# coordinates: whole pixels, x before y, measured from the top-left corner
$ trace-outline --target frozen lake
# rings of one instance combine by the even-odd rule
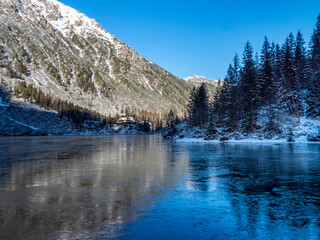
[[[179,239],[320,239],[320,144],[194,144],[164,142],[160,136],[73,136],[71,137],[21,137],[0,138],[0,239]]]

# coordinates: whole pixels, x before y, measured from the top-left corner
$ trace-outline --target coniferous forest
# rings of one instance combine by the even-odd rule
[[[309,43],[308,48],[300,30],[296,34],[290,33],[282,45],[270,41],[265,36],[260,53],[255,53],[249,41],[245,45],[242,60],[236,53],[229,67],[224,80],[220,81],[217,94],[210,100],[204,83],[191,91],[188,107],[189,118],[182,128],[193,128],[205,129],[200,136],[214,139],[214,135],[221,130],[219,136],[232,132],[248,134],[258,131],[263,134],[262,138],[270,138],[283,132],[282,124],[285,119],[290,119],[299,123],[301,117],[313,119],[319,119],[320,115],[320,14]],[[289,126],[288,135],[292,131]]]

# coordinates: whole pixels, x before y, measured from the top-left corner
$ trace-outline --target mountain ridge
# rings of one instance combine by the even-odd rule
[[[218,86],[220,80],[217,80],[209,79],[203,76],[197,75],[193,75],[191,76],[190,76],[186,78],[184,78],[185,81],[195,83],[207,83],[212,84],[216,86]]]
[[[78,106],[84,106],[103,115],[122,115],[128,112],[143,113],[147,115],[163,115],[171,108],[175,109],[178,113],[183,114],[184,108],[188,100],[189,94],[193,84],[176,77],[167,71],[143,57],[134,50],[103,29],[94,19],[89,18],[78,11],[55,0],[5,0],[0,3],[0,46],[1,50],[0,57],[0,67],[1,82],[13,92],[23,82],[42,91],[47,94],[65,101],[69,101]],[[22,97],[23,93],[19,93],[17,97]]]

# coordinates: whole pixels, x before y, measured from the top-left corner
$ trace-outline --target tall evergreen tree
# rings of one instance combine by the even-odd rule
[[[279,44],[272,43],[271,45],[272,71],[273,80],[273,84],[275,88],[274,103],[274,110],[273,108],[274,118],[279,121],[280,113],[280,109],[283,105],[284,87],[282,84],[281,79],[281,63],[282,53],[281,48]]]
[[[203,127],[207,122],[208,124],[209,114],[209,99],[205,83],[202,83],[197,89],[193,89],[190,96],[189,105],[189,124],[192,126],[198,126]]]
[[[242,108],[243,124],[244,128],[248,131],[252,131],[254,129],[254,125],[256,118],[258,106],[257,101],[257,73],[256,64],[253,58],[253,49],[250,42],[246,42],[243,58],[243,66],[240,73],[240,86],[241,104]]]
[[[274,111],[275,97],[276,89],[274,73],[273,66],[273,61],[275,53],[274,52],[275,45],[271,46],[266,36],[265,38],[261,53],[260,61],[259,78],[259,89],[260,103],[268,108],[268,119],[269,117],[268,129],[273,128],[274,122]]]
[[[225,100],[226,101],[222,104],[224,105],[226,110],[224,116],[224,122],[225,126],[235,128],[237,128],[238,123],[239,119],[239,99],[238,90],[239,74],[240,76],[239,70],[240,66],[239,59],[237,54],[235,54],[233,61],[233,65],[230,64],[225,78],[223,90],[224,97],[221,98]]]
[[[299,92],[299,85],[297,81],[295,74],[294,63],[294,50],[295,42],[294,37],[292,33],[286,38],[285,43],[282,48],[281,72],[282,83],[284,91],[284,102],[289,113],[297,117],[299,116],[299,112],[301,109],[300,97]]]
[[[213,114],[217,117],[211,116],[210,117],[211,121],[212,121],[216,120],[218,124],[222,124],[223,122],[224,117],[227,110],[226,104],[227,102],[226,93],[227,85],[225,81],[221,82],[223,81],[219,80],[216,94],[215,94],[213,102],[212,110]]]
[[[236,53],[233,59],[233,66],[234,76],[235,80],[234,78],[234,83],[237,83],[239,81],[240,73],[240,62],[238,54]]]
[[[310,67],[311,71],[310,80],[311,82],[309,88],[309,95],[307,101],[308,106],[307,109],[307,115],[313,117],[319,117],[320,115],[320,15],[319,13],[317,21],[316,26],[313,32],[310,43]]]
[[[171,108],[170,110],[166,117],[166,121],[167,131],[165,135],[163,136],[171,138],[177,133],[176,125],[175,127],[176,120],[176,117],[173,110]]]
[[[299,30],[296,37],[294,53],[294,66],[296,81],[299,85],[300,90],[306,89],[309,85],[307,75],[307,54],[305,46],[305,42],[303,38],[303,36],[300,30]]]
[[[194,126],[196,124],[195,113],[196,108],[195,107],[195,99],[197,91],[196,87],[194,86],[191,91],[190,94],[189,100],[187,108],[188,114],[189,115],[188,120],[189,125]]]
[[[196,115],[198,120],[198,124],[201,128],[202,127],[208,122],[209,106],[209,99],[205,83],[202,83],[199,88],[196,97],[196,110],[197,108]]]
[[[274,92],[275,91],[273,79],[272,58],[271,46],[266,36],[265,38],[262,49],[260,59],[259,80],[259,93],[261,100],[262,105],[267,104],[268,107],[269,105],[269,111],[273,102]]]
[[[281,49],[279,44],[276,44],[272,43],[271,50],[272,62],[273,76],[275,80],[275,83],[278,84],[277,86],[278,90],[280,88],[281,80],[281,62],[282,54]]]

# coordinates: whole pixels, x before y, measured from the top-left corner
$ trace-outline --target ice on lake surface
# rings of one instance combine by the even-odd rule
[[[0,138],[0,239],[206,239],[320,239],[320,144],[194,144],[165,142],[158,136],[73,136],[71,137],[21,137]]]

